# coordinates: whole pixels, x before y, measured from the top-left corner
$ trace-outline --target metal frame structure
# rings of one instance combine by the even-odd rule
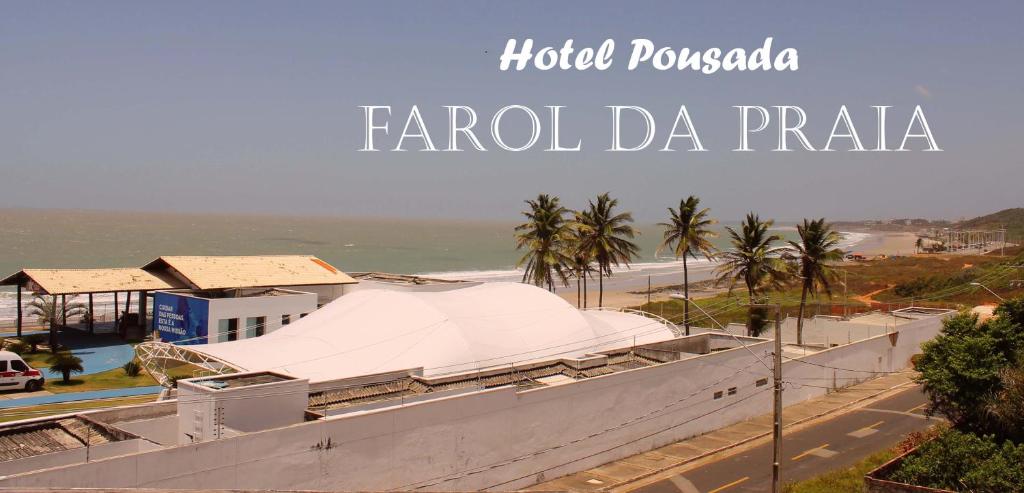
[[[136,345],[135,352],[143,367],[163,386],[169,388],[173,387],[173,380],[167,376],[167,362],[174,362],[193,365],[204,369],[214,375],[221,375],[244,371],[244,369],[235,366],[221,359],[191,350],[186,347],[164,342],[147,342]]]
[[[1006,239],[1006,229],[998,230],[949,230],[939,235],[939,239],[944,239],[947,251],[951,253],[961,253],[982,252],[994,250],[997,248],[1002,249],[1007,246]]]
[[[661,316],[645,311],[628,308],[602,307],[592,307],[590,308],[584,308],[580,311],[603,311],[627,313],[637,315],[657,321],[662,323],[669,327],[675,337],[682,337],[686,333],[675,324]]]

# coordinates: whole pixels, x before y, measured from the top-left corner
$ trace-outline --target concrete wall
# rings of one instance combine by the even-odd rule
[[[770,363],[771,342],[759,342],[736,348],[656,366],[521,392],[509,387],[352,414],[257,433],[0,479],[0,486],[337,489],[350,491],[424,488],[430,490],[513,489],[595,466],[770,412],[771,386],[755,384],[771,374],[757,358]],[[904,367],[923,341],[934,337],[940,327],[939,318],[904,324],[895,340],[886,335],[820,352],[804,359],[809,362],[843,368],[888,371]],[[791,403],[827,393],[829,379],[844,387],[872,374],[833,370],[793,361],[784,364],[785,380],[808,384],[787,386],[785,401]]]
[[[151,450],[155,447],[143,440],[135,439],[93,445],[87,449],[83,447],[20,459],[0,462],[0,475],[13,474],[21,471],[42,469],[81,463],[85,463],[87,459],[91,461],[134,453],[145,450]]]
[[[154,418],[149,418],[117,423],[116,427],[165,446],[173,446],[178,444],[178,417],[176,413],[170,415]]]

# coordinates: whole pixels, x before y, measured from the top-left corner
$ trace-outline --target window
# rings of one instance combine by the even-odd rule
[[[5,360],[0,360],[0,372],[6,372],[7,370],[7,361]]]
[[[728,389],[728,395],[735,395],[737,392],[737,387],[733,387]]]
[[[238,336],[238,319],[221,319],[218,323],[218,335],[219,333],[218,341],[225,341],[223,340],[232,341],[237,340]]]
[[[246,338],[258,337],[265,333],[266,317],[250,317],[246,319]]]
[[[29,370],[27,366],[23,361],[19,360],[13,360],[10,362],[12,371],[25,372]]]
[[[763,379],[760,379],[756,381],[756,385],[757,387],[761,387],[767,385],[768,381],[767,377]]]
[[[723,392],[721,391],[716,391],[715,393],[714,391],[713,399],[718,400],[716,399],[721,399],[723,396]]]
[[[289,325],[290,323],[290,315],[286,314],[281,316],[281,324],[282,326]]]

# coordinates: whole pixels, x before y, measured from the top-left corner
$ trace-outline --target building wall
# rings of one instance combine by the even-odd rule
[[[224,439],[0,479],[0,486],[335,489],[351,491],[424,489],[430,491],[514,489],[598,465],[768,413],[771,409],[771,383],[758,387],[756,382],[771,375],[758,359],[770,363],[771,341],[748,346],[572,383],[518,392],[509,387],[343,416]],[[840,368],[889,371],[905,367],[924,341],[935,336],[941,325],[939,318],[908,322],[894,339],[884,335],[800,358],[809,363]],[[784,363],[785,380],[809,384],[787,386],[784,396],[786,405],[824,394],[829,380],[842,387],[870,377],[870,373],[853,373],[792,361]]]
[[[214,439],[226,429],[249,432],[281,427],[302,422],[308,403],[309,384],[304,378],[278,382],[214,390],[186,381],[178,382],[178,443],[184,444]]]
[[[219,321],[223,319],[238,319],[238,339],[246,339],[246,319],[250,317],[266,317],[265,333],[270,333],[282,326],[282,315],[289,315],[292,322],[298,321],[301,314],[309,314],[317,309],[317,295],[313,293],[296,292],[296,294],[268,296],[255,296],[251,297],[211,299],[209,305],[209,326],[208,330],[210,342],[226,342],[228,339],[225,334],[219,334]]]

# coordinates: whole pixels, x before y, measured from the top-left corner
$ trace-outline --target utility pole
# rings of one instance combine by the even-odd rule
[[[780,493],[780,469],[782,430],[782,357],[781,310],[781,303],[776,306],[774,365],[774,416],[773,439],[774,444],[773,451],[773,478],[772,493]]]
[[[773,365],[774,393],[773,402],[774,406],[773,417],[773,454],[772,477],[772,493],[781,493],[780,480],[780,464],[782,453],[781,447],[782,443],[782,411],[783,407],[782,394],[783,388],[782,383],[782,345],[781,322],[781,303],[779,304],[755,304],[751,307],[775,308],[775,328]]]

